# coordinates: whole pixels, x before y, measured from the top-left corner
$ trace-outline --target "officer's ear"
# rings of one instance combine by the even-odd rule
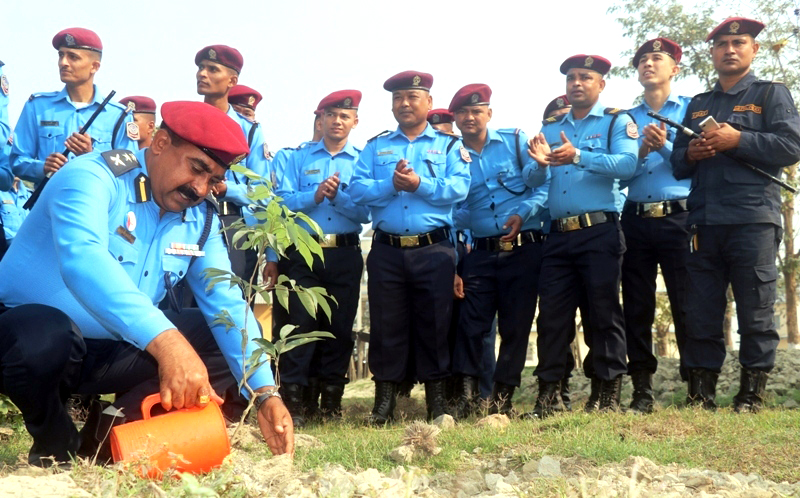
[[[359,122],[357,111],[356,112],[354,116],[354,119],[352,129],[355,129],[357,126]]]
[[[99,55],[100,54],[92,53],[91,58],[91,74],[93,75],[99,71],[101,65],[101,61]]]
[[[491,120],[493,113],[493,109],[490,107],[488,107],[487,112],[488,117],[487,122]]]
[[[673,65],[671,70],[670,79],[674,78],[681,71],[681,67],[680,67],[677,62],[676,64],[673,59]]]
[[[428,92],[427,99],[428,106],[427,110],[429,111],[433,109],[432,104],[432,96]]]
[[[171,145],[171,137],[168,131],[164,127],[160,127],[156,132],[150,145],[149,150],[156,155],[163,153],[163,151]]]
[[[228,89],[232,88],[238,84],[238,74],[234,71],[232,70],[230,71],[231,75],[229,80]]]
[[[753,51],[754,55],[756,55],[760,47],[760,44],[754,40],[753,41]]]
[[[606,85],[606,80],[602,76],[601,79],[599,86],[599,87],[601,93],[604,89]]]

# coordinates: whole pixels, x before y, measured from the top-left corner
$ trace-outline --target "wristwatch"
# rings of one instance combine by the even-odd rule
[[[261,405],[271,397],[276,397],[282,399],[280,394],[277,389],[273,389],[257,394],[254,400],[254,406],[257,412],[259,410]]]
[[[580,149],[576,149],[575,154],[572,161],[573,164],[577,165],[580,163],[581,155],[581,151]]]

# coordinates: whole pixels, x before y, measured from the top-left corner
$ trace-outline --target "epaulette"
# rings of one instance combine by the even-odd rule
[[[604,114],[606,114],[615,115],[625,111],[625,109],[617,108],[605,108],[604,110]]]
[[[133,153],[125,149],[117,149],[113,150],[107,151],[101,154],[106,163],[113,174],[118,177],[140,166],[136,157]]]
[[[553,116],[546,119],[542,122],[543,125],[547,125],[559,122],[564,119],[567,114],[562,114],[564,115],[557,116]]]
[[[392,132],[390,130],[386,130],[382,132],[367,140],[367,144],[368,143],[382,136],[384,136]]]
[[[0,60],[0,67],[4,66],[4,62]]]
[[[306,142],[302,142],[295,150],[299,150],[318,142],[312,141],[304,141]]]
[[[28,100],[31,101],[39,97],[51,97],[56,95],[60,92],[55,91],[53,92],[43,92],[31,94],[31,95]]]
[[[517,128],[504,128],[495,130],[499,133],[508,134],[519,135],[521,131],[521,129]]]
[[[111,101],[110,100],[107,104],[107,107],[115,107],[123,111],[127,110],[127,107],[117,102]]]

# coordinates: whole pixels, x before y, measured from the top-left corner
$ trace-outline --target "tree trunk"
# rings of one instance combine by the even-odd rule
[[[656,342],[657,356],[662,357],[666,357],[668,354],[668,342],[669,324],[664,325],[656,325]]]
[[[733,320],[733,301],[734,301],[732,289],[729,285],[726,294],[727,304],[724,317],[723,326],[726,348],[729,352],[733,350],[732,324]]]
[[[783,240],[785,252],[784,262],[781,269],[784,275],[786,315],[786,324],[789,348],[797,348],[800,343],[800,333],[798,329],[797,294],[797,279],[798,255],[795,251],[793,222],[794,202],[794,194],[785,192],[781,208],[783,219],[784,231]],[[787,168],[787,180],[789,184],[795,185],[796,168]]]

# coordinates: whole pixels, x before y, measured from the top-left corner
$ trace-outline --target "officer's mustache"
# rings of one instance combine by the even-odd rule
[[[183,185],[175,189],[193,202],[196,202],[200,200],[200,198],[194,191],[194,190],[186,186]]]

